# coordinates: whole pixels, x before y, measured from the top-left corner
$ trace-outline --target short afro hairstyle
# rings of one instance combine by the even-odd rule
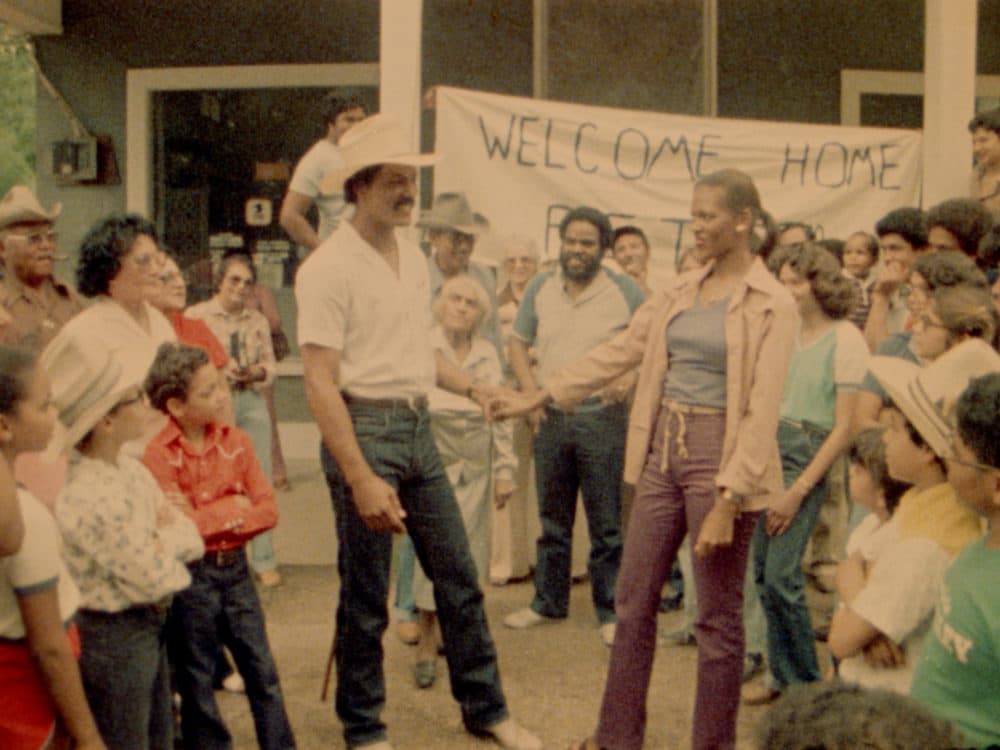
[[[953,198],[942,202],[928,209],[926,216],[926,223],[928,230],[935,227],[940,227],[951,233],[957,240],[960,248],[964,253],[972,257],[977,257],[980,241],[991,229],[994,223],[992,214],[980,201],[970,198]]]
[[[924,214],[920,209],[911,207],[903,207],[889,212],[876,223],[875,229],[876,233],[880,238],[893,233],[898,234],[917,250],[927,246],[927,229]]]
[[[205,350],[197,347],[169,342],[161,344],[144,382],[143,386],[152,406],[162,412],[167,413],[167,401],[172,398],[186,400],[191,380],[197,371],[210,362],[209,355]]]
[[[88,297],[107,295],[111,283],[121,270],[122,260],[132,249],[137,239],[143,235],[150,237],[154,242],[159,242],[154,225],[147,219],[137,214],[125,214],[115,213],[101,220],[92,226],[83,239],[75,274],[77,287],[80,293]]]
[[[907,696],[881,689],[867,689],[855,684],[834,681],[805,683],[789,686],[782,696],[762,718],[757,727],[756,742],[758,750],[912,750],[950,750],[963,746],[961,739],[949,722],[937,717]]]
[[[854,283],[842,273],[840,264],[833,254],[814,241],[777,247],[768,260],[768,267],[777,278],[782,267],[787,264],[804,279],[808,281],[819,306],[831,318],[839,320],[847,317],[859,302],[859,293]]]
[[[612,246],[613,230],[607,215],[595,208],[587,206],[579,206],[569,211],[562,220],[559,226],[559,235],[562,239],[570,223],[577,221],[587,222],[595,227],[599,233],[600,249],[602,253]]]

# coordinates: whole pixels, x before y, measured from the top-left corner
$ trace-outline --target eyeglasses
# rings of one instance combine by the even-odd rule
[[[6,235],[8,239],[14,238],[24,242],[32,247],[38,247],[46,243],[52,243],[56,242],[59,236],[57,232],[50,230],[42,231],[24,234],[15,232],[11,232]]]

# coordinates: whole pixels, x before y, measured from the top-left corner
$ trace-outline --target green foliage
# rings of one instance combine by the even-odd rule
[[[32,49],[28,37],[0,25],[0,195],[4,194],[14,184],[26,184],[34,188],[36,163],[35,154],[35,76],[31,61]]]

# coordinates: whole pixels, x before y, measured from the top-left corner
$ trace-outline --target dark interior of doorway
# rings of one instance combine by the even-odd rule
[[[155,151],[155,214],[162,237],[184,269],[210,267],[211,244],[241,241],[246,249],[254,253],[289,240],[278,223],[280,204],[288,185],[287,180],[300,156],[326,132],[319,101],[329,89],[311,87],[182,91],[162,91],[154,93]],[[245,219],[245,202],[254,197],[272,201],[272,221],[264,226],[248,226]],[[292,280],[298,252],[292,246],[283,271],[271,279],[282,282],[273,286],[288,286]],[[376,88],[351,89],[366,99],[371,112],[378,101]],[[197,272],[191,277],[193,297],[204,296]]]

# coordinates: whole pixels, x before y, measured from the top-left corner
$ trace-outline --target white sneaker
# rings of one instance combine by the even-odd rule
[[[601,638],[605,646],[612,647],[614,643],[616,630],[616,623],[613,622],[602,624],[599,629]]]
[[[386,740],[381,740],[369,744],[358,746],[351,746],[351,750],[394,750],[393,746]]]
[[[492,736],[499,746],[505,750],[543,750],[543,745],[540,739],[511,718],[507,718],[496,724],[485,729],[486,733]]]
[[[550,618],[539,614],[528,607],[510,614],[504,618],[503,623],[507,627],[515,629],[524,629],[534,627],[544,623],[555,622],[557,618]]]
[[[222,689],[227,692],[240,694],[245,693],[245,684],[243,678],[239,673],[234,671],[222,680]]]

